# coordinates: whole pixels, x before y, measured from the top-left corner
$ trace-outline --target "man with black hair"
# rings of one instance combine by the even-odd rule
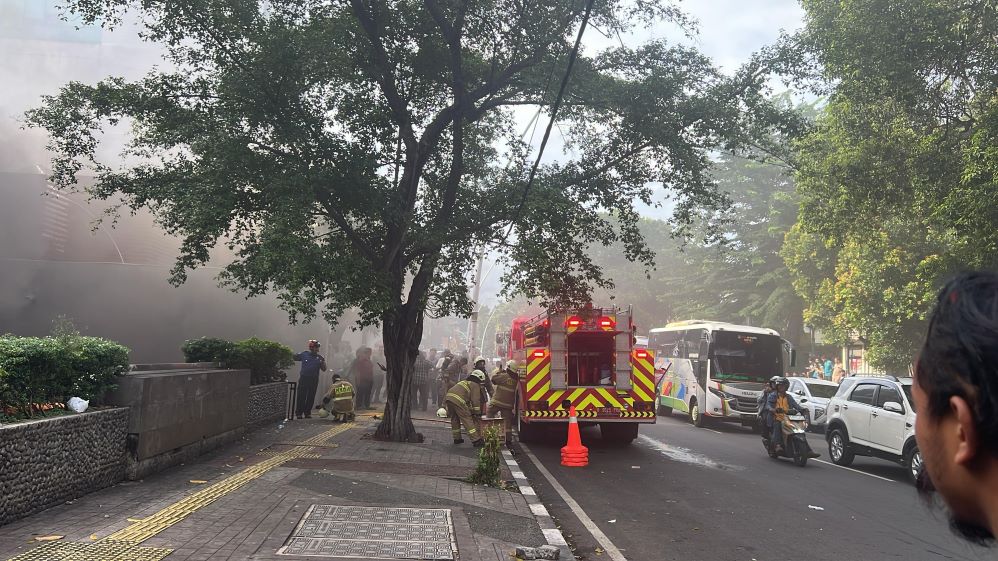
[[[319,354],[320,343],[315,339],[307,341],[308,350],[294,355],[294,361],[301,361],[301,367],[298,384],[295,414],[298,419],[311,418],[311,411],[315,400],[319,376],[319,372],[327,369],[325,358]]]
[[[924,462],[919,478],[919,491],[929,503],[937,492],[948,508],[952,527],[957,534],[979,545],[993,545],[998,528],[998,274],[990,272],[963,273],[948,283],[938,295],[915,370],[915,379],[912,390],[917,412],[916,439]]]

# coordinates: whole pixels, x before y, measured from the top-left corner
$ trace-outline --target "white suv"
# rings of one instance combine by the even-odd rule
[[[889,376],[856,375],[843,380],[836,394],[829,402],[826,438],[829,446],[829,455],[836,465],[849,466],[856,455],[871,456],[893,461],[905,466],[912,481],[916,479],[922,467],[922,458],[914,437],[916,415],[911,394],[912,379]]]

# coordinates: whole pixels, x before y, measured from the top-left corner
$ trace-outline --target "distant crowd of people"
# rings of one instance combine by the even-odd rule
[[[796,377],[802,377],[825,380],[838,384],[844,378],[848,376],[848,373],[839,357],[831,358],[826,355],[822,355],[818,358],[813,360],[805,370],[796,372],[789,372],[787,376]]]

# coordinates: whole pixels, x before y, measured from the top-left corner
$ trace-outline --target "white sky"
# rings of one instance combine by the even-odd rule
[[[734,71],[759,49],[776,41],[782,31],[793,31],[803,27],[804,12],[797,0],[689,0],[678,3],[681,8],[699,21],[698,33],[692,43],[712,59],[727,72]],[[677,41],[689,42],[673,29],[656,29],[641,30],[624,40],[630,47],[648,39],[665,37]],[[484,280],[480,300],[489,306],[495,302],[501,273],[498,267]],[[609,40],[590,29],[583,44],[591,50],[620,44],[615,37]],[[563,149],[562,140],[556,127],[545,151],[544,160],[557,160]],[[643,215],[666,220],[672,214],[667,204],[663,207],[649,207],[640,203],[639,210]],[[534,139],[535,150],[539,145],[548,118],[542,117]],[[534,110],[524,109],[524,124],[533,116]],[[782,87],[775,82],[772,87],[778,92]],[[664,204],[664,192],[658,197]],[[484,268],[489,269],[489,262]]]

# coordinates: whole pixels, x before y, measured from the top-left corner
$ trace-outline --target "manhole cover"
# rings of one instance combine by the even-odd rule
[[[311,505],[283,547],[278,550],[278,555],[288,555],[343,558],[445,560],[454,560],[457,549],[449,509],[388,508],[326,505]]]

